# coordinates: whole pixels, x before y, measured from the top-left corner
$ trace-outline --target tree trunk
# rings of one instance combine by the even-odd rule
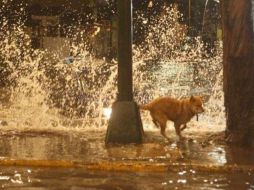
[[[226,138],[229,143],[233,143],[241,145],[245,144],[254,145],[254,37],[252,7],[254,4],[253,0],[222,0],[222,17],[224,36],[223,40],[224,46],[224,54],[223,58],[224,70],[224,83],[225,103],[227,124],[226,133]]]

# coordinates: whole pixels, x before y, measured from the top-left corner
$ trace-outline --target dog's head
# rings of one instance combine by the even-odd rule
[[[191,96],[190,100],[189,103],[190,101],[190,106],[193,113],[197,114],[205,112],[204,111],[204,109],[202,105],[203,100],[202,102],[202,97],[200,96]]]

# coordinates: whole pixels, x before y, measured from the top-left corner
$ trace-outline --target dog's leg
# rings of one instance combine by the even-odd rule
[[[180,129],[180,131],[183,131],[187,126],[185,123]]]
[[[169,140],[169,137],[167,136],[165,131],[166,131],[167,118],[168,117],[165,116],[161,117],[159,121],[158,120],[160,127],[161,131],[161,135],[165,137],[165,138]]]
[[[174,123],[175,130],[177,135],[178,135],[180,139],[184,139],[184,138],[181,134],[182,129],[181,131],[181,125],[177,123]]]
[[[161,129],[161,135],[165,137],[165,138],[169,140],[169,138],[166,134],[165,132],[166,128],[167,120],[167,116],[163,114],[157,113],[151,113],[152,119],[152,120],[157,127]]]
[[[157,128],[160,128],[160,126],[158,122],[154,116],[155,114],[151,112],[150,113],[150,114],[152,118],[153,123],[154,123]]]
[[[164,136],[167,140],[171,139],[166,135],[165,129],[167,128],[163,126],[161,128],[161,135]]]

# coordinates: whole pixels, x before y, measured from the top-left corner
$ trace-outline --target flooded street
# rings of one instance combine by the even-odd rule
[[[56,132],[37,131],[15,132],[8,132],[2,133],[0,143],[1,166],[0,181],[1,187],[5,189],[37,190],[56,189],[69,189],[73,190],[88,189],[189,189],[254,189],[254,152],[249,150],[235,147],[234,148],[226,146],[223,142],[223,134],[220,132],[199,132],[191,130],[186,131],[187,140],[181,142],[177,140],[173,131],[168,131],[173,141],[167,142],[161,137],[158,131],[147,131],[144,139],[144,143],[140,145],[123,145],[105,146],[104,142],[105,130],[86,130],[88,131]]]
[[[249,190],[254,189],[254,175],[252,174],[237,173],[231,174],[211,173],[207,172],[205,173],[192,171],[180,171],[176,173],[169,172],[165,173],[129,172],[118,172],[88,171],[80,169],[60,169],[38,168],[12,168],[10,167],[6,168],[1,167],[1,174],[0,181],[2,188],[6,189],[31,190],[84,190],[82,189],[91,190],[103,190],[101,189],[116,190],[127,189],[131,190],[148,189],[146,190],[159,189],[163,190],[167,189],[202,190],[200,189],[211,190],[220,190],[225,189],[229,190],[234,189],[247,189]]]
[[[134,5],[129,1],[129,22],[121,21],[121,13],[128,12],[124,5],[121,11],[114,0],[64,1],[25,1],[3,0],[0,7],[0,37],[1,41],[0,50],[0,189],[13,190],[161,190],[176,189],[183,190],[254,190],[254,150],[246,147],[228,146],[225,139],[225,130],[232,129],[228,125],[228,116],[224,92],[229,81],[225,81],[225,44],[223,40],[220,1],[151,1],[133,1]],[[201,114],[191,107],[180,115],[195,115],[182,134],[185,138],[181,141],[177,136],[172,123],[168,123],[166,132],[169,140],[163,138],[149,113],[141,110],[140,114],[145,134],[142,144],[105,144],[106,133],[114,102],[129,100],[141,106],[161,96],[168,96],[178,99],[196,96],[202,97],[205,112]],[[251,133],[253,128],[243,128],[250,123],[245,118],[248,114],[240,108],[231,124],[241,124],[235,128],[241,132]],[[237,43],[233,48],[237,50],[236,57],[232,56],[232,60],[241,58],[241,52],[245,52],[239,39],[246,39],[240,29],[234,36]],[[247,80],[247,76],[236,67],[232,75],[238,77],[243,76],[243,87]],[[253,113],[248,101],[241,104],[234,100],[232,104],[245,105]],[[253,86],[246,86],[247,90],[242,96],[249,95]],[[134,121],[130,113],[122,120]],[[231,91],[232,100],[240,96]],[[128,52],[120,49],[121,45],[128,47]],[[121,98],[122,91],[131,97]],[[243,15],[242,23],[246,20],[245,13],[232,16]],[[121,36],[130,28],[128,37]],[[122,124],[118,124],[120,132],[124,131]],[[244,123],[239,120],[240,116],[244,118]],[[239,83],[233,80],[232,86]],[[128,135],[129,140],[135,135]]]

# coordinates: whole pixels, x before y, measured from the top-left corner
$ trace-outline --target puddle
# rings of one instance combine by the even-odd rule
[[[1,167],[0,182],[3,189],[36,190],[49,190],[57,189],[66,190],[64,189],[78,190],[85,189],[94,190],[111,189],[109,190],[130,189],[136,190],[145,189],[149,190],[152,189],[182,189],[195,190],[204,189],[208,190],[225,189],[254,189],[254,178],[253,174],[233,173],[235,174],[218,174],[195,172],[194,170],[186,171],[180,171],[177,173],[144,173],[122,172],[96,172],[79,169],[62,169],[28,168],[15,168],[11,167],[5,168]]]

